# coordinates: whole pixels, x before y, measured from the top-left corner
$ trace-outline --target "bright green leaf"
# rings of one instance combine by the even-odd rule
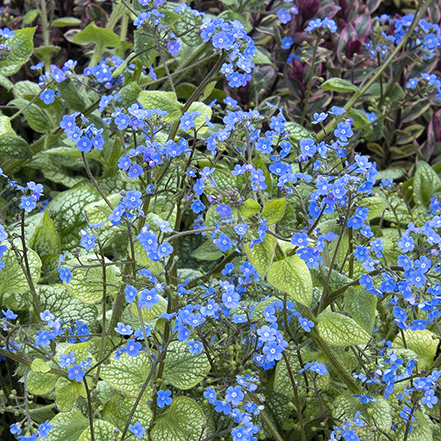
[[[416,172],[414,178],[413,187],[413,191],[415,195],[415,201],[420,202],[427,207],[429,204],[431,199],[434,195],[441,187],[441,180],[437,173],[433,169],[429,164],[419,159]]]
[[[174,341],[169,345],[165,363],[164,364],[164,380],[176,387],[185,390],[193,387],[205,378],[210,369],[210,365],[207,357],[204,352],[197,354],[190,353],[189,348],[185,342]]]
[[[141,312],[142,314],[143,320],[147,321],[151,321],[157,319],[159,315],[167,311],[167,300],[162,297],[163,296],[158,295],[158,301],[151,309],[145,308],[141,308]],[[133,302],[130,306],[130,311],[131,309],[132,314],[139,318],[139,313],[137,303]]]
[[[195,101],[197,102],[192,103],[187,112],[198,112],[202,114],[195,118],[196,125],[195,128],[201,134],[205,133],[208,129],[205,125],[207,116],[210,121],[212,114],[212,108],[205,104],[201,102]],[[189,132],[191,133],[194,129],[190,129]]]
[[[85,303],[92,304],[96,303],[102,300],[103,296],[103,274],[101,266],[95,266],[89,269],[86,265],[96,264],[96,256],[92,254],[80,257],[84,267],[77,268],[72,271],[72,278],[69,283],[64,282],[65,287],[73,297],[79,299]],[[117,294],[120,282],[119,270],[116,266],[107,266],[106,271],[107,295]],[[79,264],[75,258],[65,263],[69,267]],[[105,263],[111,263],[107,258]]]
[[[124,352],[118,360],[111,357],[109,364],[102,365],[100,373],[101,378],[110,386],[124,393],[129,397],[136,398],[146,379],[150,371],[152,364],[148,354],[143,352],[142,352],[136,357],[131,357]],[[148,387],[145,394],[149,395],[150,391]]]
[[[241,216],[248,217],[252,216],[260,211],[261,207],[259,203],[251,199],[247,199],[243,204],[240,209]]]
[[[335,346],[363,345],[368,343],[371,337],[365,330],[352,319],[342,314],[332,312],[325,310],[317,318],[318,325],[317,326],[320,336],[328,343]]]
[[[183,105],[180,103],[178,101],[175,93],[171,92],[157,91],[142,91],[139,95],[138,99],[141,104],[148,110],[154,108],[163,110],[168,112],[168,115],[162,117],[162,120],[166,122],[170,122],[174,121],[178,119],[182,116],[182,109]]]
[[[191,254],[191,256],[199,260],[211,261],[216,260],[222,257],[223,253],[219,249],[219,248],[214,245],[211,240],[207,240],[195,250]]]
[[[338,78],[332,78],[322,83],[320,87],[321,89],[333,91],[345,93],[346,92],[356,92],[360,89],[358,87],[346,80]]]
[[[203,427],[206,423],[206,418],[201,408],[190,398],[181,396],[174,399],[167,412],[159,417],[155,419],[153,428],[150,435],[152,441],[198,441],[205,437]]]
[[[245,243],[243,247],[249,261],[254,267],[262,279],[264,278],[271,264],[276,246],[277,241],[275,237],[267,234],[263,241],[257,244],[250,248],[250,243]]]
[[[75,111],[82,112],[85,110],[86,106],[84,99],[78,91],[79,87],[73,80],[69,81],[64,81],[57,84],[57,85],[62,97],[65,101],[67,107]]]
[[[84,216],[84,207],[88,204],[101,198],[95,188],[90,183],[85,183],[58,194],[48,205],[49,215],[54,222],[57,231],[61,239],[61,245],[62,251],[67,251],[79,246],[79,242],[81,235],[80,230],[87,226]]]
[[[12,309],[18,309],[19,302],[22,300],[19,295],[29,291],[29,285],[18,260],[14,252],[9,248],[3,255],[2,260],[5,265],[3,269],[0,272],[0,299],[3,294],[3,304],[7,304]],[[27,253],[31,276],[31,277],[35,286],[40,278],[41,261],[36,252],[28,248]],[[5,301],[7,297],[9,301]]]
[[[7,43],[11,48],[10,54],[2,61],[0,61],[0,75],[9,76],[17,72],[23,64],[27,62],[33,53],[33,37],[37,27],[32,28],[27,28],[19,29],[14,31],[15,34],[13,38],[8,40]]]
[[[118,35],[109,29],[101,28],[97,26],[92,22],[85,28],[79,33],[75,34],[74,38],[75,42],[80,43],[88,43],[92,42],[102,47],[119,47],[121,43]]]
[[[311,138],[313,135],[310,131],[299,124],[294,122],[289,121],[285,124],[285,128],[288,133],[290,134],[289,139],[296,143],[300,142],[301,139],[306,138]]]
[[[272,225],[278,222],[283,216],[286,204],[286,198],[281,198],[279,199],[273,199],[268,201],[263,208],[261,215],[262,219],[266,220],[268,225]]]
[[[368,219],[371,220],[378,217],[381,217],[385,210],[389,209],[389,202],[385,199],[381,197],[377,196],[370,197],[364,198],[361,202],[365,207],[369,209]]]
[[[5,134],[0,135],[0,156],[5,158],[24,159],[29,159],[34,155],[28,144],[23,138],[17,136],[13,136]]]
[[[33,360],[30,367],[32,372],[37,372],[44,373],[48,372],[51,368],[41,359],[39,358],[37,358]]]
[[[157,50],[155,49],[156,45],[154,38],[147,35],[143,29],[139,29],[134,31],[134,49],[136,56],[136,60],[140,60],[139,61],[144,67],[149,68],[152,64],[158,54]]]
[[[63,412],[70,411],[75,404],[78,397],[81,396],[85,398],[87,396],[85,387],[83,383],[79,383],[75,381],[71,381],[63,377],[60,377],[57,382],[55,388],[55,395],[57,407]]]
[[[78,441],[79,436],[86,430],[89,425],[89,420],[85,417],[82,414],[79,410],[73,410],[70,412],[59,412],[54,418],[50,420],[50,423],[53,427],[48,433],[47,441]]]
[[[411,329],[404,331],[404,335],[406,346],[404,344],[400,333],[393,342],[393,347],[398,348],[406,348],[415,352],[418,358],[420,369],[424,369],[427,370],[432,364],[436,354],[439,342],[439,338],[435,338],[433,334],[428,330],[422,330],[412,331]]]
[[[118,428],[122,432],[124,429],[132,409],[135,403],[135,399],[129,399],[117,394],[105,405],[103,412],[103,418]],[[141,425],[145,428],[149,427],[152,415],[152,412],[147,404],[141,401],[138,405],[133,416],[132,421],[141,423]],[[148,436],[146,431],[142,439],[148,440]]]
[[[310,272],[305,262],[297,255],[293,255],[277,261],[273,262],[268,272],[267,277],[268,282],[280,291],[288,293],[293,299],[308,307],[311,306],[313,285]]]
[[[360,412],[360,417],[371,425],[377,427],[378,427],[388,433],[392,426],[392,409],[389,403],[382,398],[377,396],[375,402],[363,403],[357,398],[350,396],[340,395],[334,402],[332,406],[332,413],[335,418],[343,419],[354,420],[356,412]],[[394,439],[403,439],[394,437]]]
[[[96,306],[83,303],[81,300],[73,298],[63,285],[59,284],[52,284],[50,285],[37,285],[36,289],[38,293],[41,305],[43,310],[49,309],[52,313],[62,321],[68,322],[71,320],[80,320],[92,327],[96,323],[97,311]]]
[[[350,316],[368,333],[372,333],[375,322],[377,298],[374,294],[367,292],[363,286],[351,286],[346,292],[344,298],[345,309],[349,312]]]
[[[94,434],[94,438],[91,437],[90,427],[86,428],[77,441],[117,441],[121,438],[121,433],[117,433],[116,430],[117,428],[113,425],[106,421],[98,419],[94,419],[93,424]],[[124,439],[132,441],[137,438],[133,436],[128,436]]]
[[[25,14],[23,18],[23,23],[24,25],[28,25],[32,23],[40,14],[41,13],[40,9],[32,9]]]
[[[65,17],[57,19],[56,19],[51,22],[51,25],[57,27],[64,27],[77,26],[81,24],[81,20],[75,17]]]
[[[60,377],[54,374],[41,372],[34,372],[31,370],[28,375],[27,384],[29,393],[36,395],[43,395],[47,394],[53,390],[57,382]]]

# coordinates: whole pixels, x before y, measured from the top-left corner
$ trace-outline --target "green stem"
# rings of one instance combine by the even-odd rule
[[[43,43],[45,47],[49,46],[50,44],[50,39],[47,16],[46,0],[41,0],[41,22],[43,38]],[[49,70],[50,64],[50,53],[46,53],[43,57],[45,70]]]
[[[300,125],[303,125],[306,117],[307,109],[310,97],[311,96],[312,86],[314,75],[314,70],[316,59],[318,46],[319,46],[321,36],[319,35],[317,38],[316,43],[313,49],[313,53],[310,73],[310,77],[308,83],[308,87],[304,104],[304,106],[301,120]]]
[[[261,417],[263,421],[267,426],[275,440],[278,441],[284,441],[283,437],[280,435],[277,429],[265,411],[266,410],[261,410],[259,414]],[[257,396],[252,393],[248,393],[248,395],[254,403],[258,406],[261,404],[258,399]]]
[[[344,107],[347,113],[352,108],[357,101],[378,79],[388,67],[396,58],[399,53],[405,46],[408,40],[412,34],[419,21],[423,16],[433,1],[434,0],[428,0],[420,10],[421,3],[419,4],[415,14],[414,19],[410,27],[401,41],[390,56],[370,80],[356,92]],[[340,119],[334,119],[323,129],[317,134],[316,138],[318,142],[322,141],[325,136],[333,131]]]

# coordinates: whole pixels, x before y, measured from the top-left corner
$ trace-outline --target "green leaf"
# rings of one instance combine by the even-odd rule
[[[195,118],[196,125],[195,128],[201,134],[205,133],[208,129],[207,125],[204,127],[206,120],[206,116],[210,121],[212,114],[212,108],[205,104],[201,102],[195,101],[197,102],[193,102],[187,112],[192,112],[196,111],[202,114]],[[192,133],[193,129],[190,129],[188,132]]]
[[[43,310],[49,309],[53,315],[60,318],[61,321],[69,322],[71,320],[80,320],[89,325],[93,326],[96,322],[97,308],[93,305],[83,303],[81,300],[73,298],[63,285],[59,284],[53,284],[51,285],[37,285],[36,289],[38,293],[41,305]]]
[[[213,82],[209,82],[205,87],[202,93],[201,101],[205,101],[211,94],[217,83],[216,81],[211,81]]]
[[[205,437],[203,428],[206,423],[206,418],[201,408],[190,398],[181,396],[174,399],[167,412],[161,415],[155,419],[153,428],[150,435],[152,441],[197,441]]]
[[[176,387],[184,390],[192,388],[201,381],[202,381],[210,370],[210,364],[207,357],[204,352],[197,354],[193,354],[189,352],[189,348],[185,342],[175,341],[169,345],[164,366],[164,380]]]
[[[389,209],[389,204],[387,200],[379,196],[373,196],[365,198],[361,201],[364,207],[369,209],[368,219],[371,220],[378,217],[382,217],[384,211]]]
[[[365,330],[352,319],[344,315],[328,311],[324,311],[316,317],[318,323],[317,328],[321,337],[328,343],[335,346],[346,346],[367,344],[371,337]]]
[[[251,314],[251,320],[253,321],[257,321],[263,318],[263,313],[266,308],[272,304],[278,301],[279,301],[279,299],[275,297],[271,296],[270,297],[264,300],[263,300],[256,305]]]
[[[108,422],[96,418],[93,422],[94,436],[93,441],[117,441],[121,438],[121,433],[116,433],[116,427]],[[92,438],[89,425],[84,431],[78,439],[78,441],[92,441]],[[133,436],[128,436],[124,439],[131,440],[136,438]]]
[[[75,357],[76,362],[84,361],[91,356],[90,352],[91,342],[71,343],[59,343],[57,353],[56,360],[62,360],[58,357],[63,353],[67,355],[71,352],[73,352]]]
[[[41,133],[49,132],[51,128],[49,118],[45,111],[35,104],[32,104],[24,110],[23,113],[30,127],[34,130]],[[25,99],[18,98],[11,101],[10,103],[16,105],[21,109],[22,109],[29,105],[29,101]]]
[[[252,60],[255,64],[260,65],[271,65],[273,64],[271,60],[267,54],[262,50],[258,48],[252,58]]]
[[[41,13],[40,9],[34,9],[29,11],[24,15],[23,19],[23,23],[24,25],[28,25],[32,23],[40,14]]]
[[[98,27],[92,22],[81,31],[74,36],[74,41],[77,43],[87,43],[91,42],[95,43],[99,46],[104,47],[119,47],[121,43],[118,35],[109,29],[102,28]]]
[[[122,101],[125,107],[129,107],[130,106],[138,101],[138,96],[141,91],[141,89],[136,81],[132,81],[121,88],[120,93],[121,97],[123,101]]]
[[[263,208],[261,215],[262,219],[266,220],[268,225],[272,225],[278,222],[283,216],[285,210],[286,204],[286,198],[282,198],[278,199],[273,199],[268,201]]]
[[[253,246],[253,248],[250,248],[249,243],[245,243],[243,247],[249,261],[254,267],[258,273],[261,277],[263,279],[271,264],[276,246],[277,241],[275,237],[271,235],[267,235],[263,240],[263,241]]]
[[[2,115],[0,115],[0,136],[7,135],[11,136],[15,136],[15,132],[12,128],[9,117]]]
[[[285,125],[286,131],[290,133],[289,139],[296,143],[300,142],[301,139],[306,138],[310,138],[314,135],[310,131],[299,124],[294,122],[289,121]]]
[[[136,241],[134,246],[135,250],[135,258],[136,262],[145,267],[151,270],[154,275],[157,275],[163,272],[163,267],[160,261],[155,262],[150,259],[147,254],[144,248],[140,245],[138,241]]]
[[[150,371],[152,364],[147,353],[141,352],[138,357],[131,357],[124,352],[118,360],[111,356],[110,363],[106,365],[102,365],[100,373],[101,378],[110,386],[122,392],[129,397],[136,398],[146,379]],[[146,390],[146,395],[150,395],[150,389],[149,386]]]
[[[211,261],[216,260],[222,257],[223,253],[219,249],[219,248],[214,245],[211,240],[207,240],[195,250],[191,253],[191,257],[193,257],[199,260]]]
[[[259,203],[251,199],[247,199],[241,207],[240,210],[241,215],[245,217],[248,217],[252,216],[260,211],[261,207]]]
[[[377,396],[377,401],[375,402],[363,403],[357,398],[350,396],[340,395],[334,402],[332,406],[332,413],[335,418],[343,419],[354,420],[356,412],[360,412],[362,417],[366,422],[375,427],[378,427],[388,433],[392,426],[392,409],[389,403],[382,398]],[[393,439],[402,439],[402,437],[398,438]]]
[[[413,415],[416,419],[412,423],[412,431],[407,437],[407,441],[434,441],[432,429],[430,424],[431,422],[427,415],[420,411],[415,411]],[[406,425],[400,418],[397,422],[398,427],[396,430],[396,439],[399,440],[403,439],[406,431]]]
[[[69,283],[64,282],[64,286],[73,297],[79,299],[85,303],[92,304],[102,301],[103,297],[103,274],[101,266],[95,266],[91,268],[86,267],[91,264],[96,264],[97,260],[94,254],[81,256],[81,260],[85,267],[76,268],[72,272],[72,278]],[[107,266],[106,271],[106,280],[107,286],[106,291],[107,295],[117,294],[120,282],[119,269],[115,266]],[[67,268],[78,264],[76,258],[66,262]],[[105,263],[111,263],[107,258]]]
[[[57,27],[65,27],[76,26],[80,24],[81,24],[81,20],[75,17],[64,17],[62,18],[56,19],[51,22],[51,25]]]
[[[19,98],[24,99],[35,97],[34,96],[41,93],[41,90],[37,83],[28,80],[19,81],[15,83],[12,91],[15,99]]]
[[[41,133],[46,133],[50,131],[51,127],[49,119],[47,115],[44,110],[40,109],[36,104],[31,104],[27,109],[23,111],[23,113],[30,127],[34,130]]]
[[[415,352],[418,357],[418,362],[420,369],[424,369],[427,370],[432,364],[436,354],[439,342],[439,338],[434,338],[434,335],[428,330],[422,330],[412,331],[411,329],[404,331],[404,336],[406,344],[406,348]],[[405,348],[402,337],[400,333],[393,342],[393,347],[402,349]]]
[[[15,30],[15,34],[13,38],[8,40],[7,45],[11,47],[11,51],[4,61],[0,61],[0,75],[9,76],[17,72],[23,64],[27,62],[33,53],[33,37],[37,27],[27,28]]]
[[[75,111],[82,112],[85,110],[86,106],[84,99],[80,94],[78,90],[78,85],[76,85],[74,81],[64,81],[57,84],[57,85],[62,97],[65,101],[67,107]]]
[[[3,304],[7,304],[12,309],[22,309],[17,307],[19,306],[24,307],[20,303],[22,300],[19,295],[29,291],[28,283],[18,260],[14,252],[9,248],[3,255],[2,260],[6,266],[0,271],[0,299],[3,295]],[[36,285],[40,277],[41,261],[36,252],[28,248],[27,254],[32,281]]]
[[[78,441],[79,436],[86,430],[89,425],[89,420],[85,417],[82,414],[79,410],[73,410],[70,412],[59,412],[54,418],[50,420],[50,423],[53,427],[48,433],[47,441]]]
[[[14,87],[14,83],[11,82],[6,76],[2,75],[0,75],[0,86],[4,87],[7,91],[9,91]]]
[[[377,298],[374,294],[367,292],[363,286],[358,286],[356,287],[349,287],[345,294],[344,299],[345,308],[353,319],[367,332],[371,334],[375,323]]]
[[[60,377],[57,382],[55,388],[55,395],[57,407],[63,412],[70,411],[75,404],[78,397],[81,396],[85,398],[87,397],[86,389],[83,383],[79,383],[75,381],[71,381],[63,377]]]
[[[163,110],[169,113],[161,119],[166,122],[170,122],[174,121],[178,119],[182,116],[182,109],[183,105],[180,103],[178,101],[175,93],[171,92],[157,91],[142,91],[139,95],[138,99],[141,104],[148,110],[154,108]]]
[[[395,179],[393,180],[399,179],[405,175],[405,172],[403,168],[399,167],[392,167],[382,170],[381,169],[375,177],[376,180],[379,181],[383,179]]]
[[[90,183],[83,183],[71,189],[58,194],[48,205],[49,215],[54,222],[57,231],[61,239],[61,247],[62,251],[67,251],[79,246],[79,242],[81,235],[81,229],[87,226],[84,216],[83,210],[86,205],[101,198],[95,188]]]
[[[29,393],[36,395],[43,395],[47,394],[53,390],[57,382],[60,377],[57,375],[49,373],[38,372],[34,372],[31,370],[28,375],[27,384]]]
[[[421,202],[425,206],[429,206],[430,200],[434,195],[441,187],[441,180],[437,174],[429,164],[424,161],[419,160],[416,172],[414,178],[413,187],[413,191],[415,195],[415,202]]]
[[[268,272],[267,277],[268,282],[280,291],[288,293],[294,300],[308,307],[311,306],[313,286],[310,272],[305,262],[297,255],[293,255],[277,261],[273,262]]]
[[[383,91],[383,95],[386,93],[388,86],[383,84],[375,83],[366,91],[366,95],[370,95],[373,97],[380,98]],[[404,91],[398,83],[395,83],[389,95],[392,102],[401,101],[404,97]]]
[[[149,68],[153,63],[158,53],[154,48],[156,46],[155,39],[145,34],[145,32],[142,28],[134,31],[134,49],[136,56],[136,60],[140,60],[139,61],[144,67]],[[148,50],[146,49],[152,47],[152,48]]]
[[[5,134],[0,135],[0,156],[5,158],[24,159],[29,159],[34,155],[28,144],[23,138],[17,136],[13,136]]]
[[[39,256],[42,262],[43,266],[56,267],[58,263],[58,258],[61,251],[61,242],[58,233],[56,232],[54,222],[50,218],[47,210],[46,209],[39,225],[35,230],[29,241],[29,245]]]
[[[167,311],[167,300],[162,297],[163,296],[158,295],[159,300],[154,306],[154,307],[149,309],[147,308],[141,308],[141,312],[142,314],[143,320],[148,321],[156,320],[158,316]],[[138,308],[136,302],[133,302],[130,306],[131,313],[139,319],[139,313]]]
[[[366,125],[370,124],[370,122],[369,118],[366,113],[361,110],[357,109],[350,109],[345,115],[346,117],[351,118],[354,120],[354,127],[358,128]],[[372,126],[370,126],[365,129],[369,132],[367,133],[372,132]]]
[[[345,93],[346,92],[356,92],[360,89],[358,87],[346,80],[338,78],[332,78],[322,83],[320,87],[321,89]]]
[[[103,412],[103,418],[118,428],[121,432],[124,430],[126,423],[135,404],[135,399],[129,399],[117,394],[105,405]],[[152,416],[152,412],[146,402],[141,401],[138,405],[132,419],[133,422],[140,422],[143,427],[145,428],[149,427]],[[148,439],[147,431],[141,439]]]
[[[30,367],[32,372],[46,373],[47,372],[51,369],[42,359],[38,358],[37,358],[33,360]]]

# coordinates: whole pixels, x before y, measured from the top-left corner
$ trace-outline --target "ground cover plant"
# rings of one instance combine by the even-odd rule
[[[441,238],[441,81],[439,76],[440,6],[436,1],[401,2],[312,0],[296,1],[227,0],[180,3],[161,0],[49,2],[40,1],[4,6],[0,16],[0,296],[2,309],[0,341],[0,435],[2,440],[98,441],[319,440],[418,441],[441,440],[440,372]]]

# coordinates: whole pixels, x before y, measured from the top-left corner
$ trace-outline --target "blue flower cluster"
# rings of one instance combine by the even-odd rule
[[[240,21],[235,20],[230,23],[221,18],[214,19],[207,17],[203,19],[203,23],[200,28],[201,32],[201,36],[204,42],[210,41],[212,45],[216,50],[228,52],[228,62],[223,64],[221,71],[225,76],[228,82],[229,86],[235,88],[245,86],[251,78],[251,73],[255,65],[252,59],[257,50],[252,38],[248,36],[243,25]]]

